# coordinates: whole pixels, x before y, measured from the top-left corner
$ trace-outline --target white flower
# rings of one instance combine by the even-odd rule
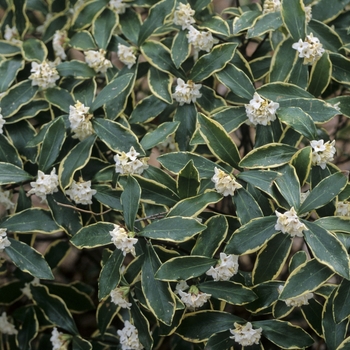
[[[249,322],[244,325],[241,325],[235,322],[234,324],[235,328],[236,329],[230,329],[231,334],[234,334],[229,338],[234,339],[235,343],[236,342],[243,346],[250,346],[254,344],[259,344],[259,341],[261,337],[262,329],[263,328],[254,329],[252,328],[252,324]]]
[[[17,39],[21,38],[20,37],[17,29],[16,26],[14,26],[11,28],[8,24],[5,26],[4,39],[7,41],[9,41],[15,44],[21,43],[21,41]]]
[[[67,31],[65,30],[56,30],[55,34],[54,34],[52,43],[53,45],[53,49],[56,57],[58,57],[63,60],[64,60],[68,57],[67,56],[64,49],[64,45],[67,39]]]
[[[195,21],[193,17],[195,13],[195,12],[192,8],[191,10],[190,4],[186,4],[180,3],[175,12],[174,13],[174,17],[173,22],[174,24],[182,26],[182,30],[189,29],[191,25],[191,24],[195,23]]]
[[[136,174],[141,175],[144,170],[148,168],[148,163],[147,165],[148,158],[142,158],[141,160],[136,157],[140,154],[139,153],[135,151],[134,147],[132,146],[129,151],[130,152],[124,153],[126,152],[121,152],[121,154],[117,154],[113,157],[116,163],[116,167],[115,169],[116,173],[125,174]]]
[[[201,97],[202,95],[199,91],[202,86],[201,84],[196,84],[189,80],[188,80],[186,84],[181,78],[177,78],[177,85],[175,89],[175,91],[172,95],[172,96],[176,101],[180,103],[181,107],[184,103],[189,104],[192,102],[196,102],[196,99]]]
[[[121,308],[125,308],[130,309],[130,307],[133,305],[127,301],[127,295],[130,289],[129,287],[118,287],[111,291],[110,296],[113,303],[121,307]]]
[[[124,2],[123,4],[123,0],[110,0],[109,3],[109,5],[113,11],[114,10],[117,14],[121,14],[125,13],[125,11],[127,6]]]
[[[6,312],[3,312],[0,318],[0,333],[5,334],[13,335],[18,333],[14,325],[7,320],[7,316]]]
[[[337,203],[335,215],[338,216],[343,216],[350,217],[350,202],[348,201],[338,201]]]
[[[84,52],[86,63],[97,72],[104,73],[108,70],[107,69],[112,67],[112,63],[107,59],[105,57],[106,51],[102,49],[98,51],[91,50]]]
[[[309,304],[308,301],[309,299],[313,298],[313,293],[307,293],[300,296],[294,298],[290,298],[285,300],[285,304],[289,307],[298,307]],[[283,284],[278,287],[279,293],[281,293],[284,287],[283,288]]]
[[[185,280],[183,280],[181,281],[176,284],[174,293],[178,295],[180,290],[183,291],[189,288],[189,286]]]
[[[196,29],[191,25],[190,24],[188,35],[187,33],[188,42],[193,45],[195,51],[195,55],[198,56],[198,52],[201,50],[208,52],[212,49],[213,45],[219,42],[219,40],[212,37],[212,33],[210,32],[203,31],[199,31]]]
[[[0,187],[0,205],[1,205],[7,210],[13,209],[15,207],[15,203],[13,203],[10,199],[11,191],[3,191]]]
[[[74,133],[73,138],[77,138],[81,141],[94,133],[90,119],[93,115],[88,113],[89,111],[89,107],[87,107],[78,100],[74,106],[70,105],[69,116],[70,125],[71,129]]]
[[[275,12],[279,12],[281,9],[281,4],[280,0],[265,0],[263,7],[263,14],[265,14]]]
[[[1,107],[0,109],[0,134],[3,134],[3,127],[6,122],[2,114],[1,113]]]
[[[310,144],[313,149],[312,156],[312,161],[313,165],[317,165],[324,169],[326,168],[327,162],[334,160],[334,155],[336,152],[336,150],[334,146],[335,145],[335,141],[334,139],[331,143],[328,140],[325,144],[323,139],[317,141],[313,139],[310,143]]]
[[[256,92],[255,92],[252,99],[249,104],[245,104],[246,113],[248,118],[250,122],[254,125],[260,124],[265,126],[270,124],[270,122],[276,120],[276,112],[279,107],[279,103],[277,103],[272,101],[268,102],[268,100],[264,99]]]
[[[306,64],[312,64],[318,60],[321,57],[325,50],[323,48],[318,38],[314,37],[312,33],[311,32],[309,36],[308,34],[303,42],[301,38],[300,40],[292,45],[292,48],[298,51],[299,53],[299,57],[304,59],[303,63]]]
[[[134,49],[135,48],[124,45],[123,45],[119,43],[118,46],[118,52],[117,52],[119,60],[124,64],[130,69],[136,62],[136,57],[134,54]]]
[[[215,267],[216,268],[212,267],[205,273],[208,275],[213,277],[214,281],[226,281],[228,280],[234,275],[238,272],[238,266],[239,268],[238,260],[238,256],[231,254],[232,255],[227,255],[224,253],[220,253],[220,259],[218,263]]]
[[[50,62],[46,60],[47,61],[44,61],[40,64],[36,62],[32,62],[31,65],[32,66],[31,71],[32,74],[28,78],[32,80],[32,85],[36,87],[36,85],[45,89],[48,88],[54,87],[56,82],[60,77],[55,67],[55,63],[54,62]]]
[[[129,237],[128,233],[125,229],[120,226],[116,224],[114,224],[114,228],[111,232],[110,230],[109,232],[111,236],[111,240],[115,245],[118,249],[122,250],[124,256],[128,253],[130,253],[135,256],[136,254],[134,245],[136,244],[138,240],[137,238]]]
[[[214,169],[215,173],[211,180],[215,183],[215,187],[216,191],[224,196],[228,196],[229,195],[233,196],[235,190],[240,188],[242,187],[239,183],[235,181],[234,177],[215,167]]]
[[[91,188],[91,181],[88,181],[84,182],[81,178],[77,183],[74,179],[68,190],[66,190],[66,194],[69,195],[72,200],[77,204],[92,204],[92,196],[96,194],[96,190],[92,189]]]
[[[51,334],[50,340],[52,344],[52,350],[64,350],[68,349],[69,342],[68,339],[67,335],[64,334],[58,331],[56,327],[54,327]]]
[[[275,230],[280,230],[284,233],[289,233],[292,237],[296,236],[301,237],[303,237],[303,230],[307,230],[306,226],[302,223],[300,221],[294,209],[294,207],[293,207],[288,211],[287,211],[283,214],[282,214],[277,211],[275,211],[277,218],[277,222],[275,226]]]
[[[181,300],[186,306],[188,308],[193,311],[195,308],[199,308],[202,306],[210,299],[211,295],[206,293],[200,292],[196,286],[192,285],[190,288],[189,293],[187,293],[180,289],[179,288],[178,293],[180,296]]]
[[[118,330],[117,332],[120,338],[120,343],[122,347],[122,350],[142,350],[143,348],[142,344],[140,343],[138,335],[138,331],[135,326],[131,324],[127,319],[124,324],[124,328],[122,330]]]
[[[0,228],[0,252],[4,250],[7,247],[11,245],[10,241],[8,240],[7,235],[6,228]]]
[[[34,277],[34,279],[28,283],[25,283],[24,288],[22,288],[20,289],[24,295],[28,297],[28,299],[32,299],[32,296],[30,287],[31,285],[36,286],[40,285],[40,279],[36,277]]]
[[[46,195],[51,194],[58,191],[58,177],[56,174],[56,170],[54,167],[49,175],[44,174],[42,171],[38,170],[38,173],[37,178],[35,182],[31,182],[30,184],[32,188],[31,190],[27,192],[27,196],[34,194],[39,197],[41,198],[41,202],[44,202],[46,199]]]

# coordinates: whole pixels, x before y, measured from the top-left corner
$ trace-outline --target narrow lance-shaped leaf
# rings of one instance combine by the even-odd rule
[[[292,37],[296,42],[300,39],[304,40],[306,33],[306,24],[304,6],[302,0],[282,0],[282,18],[284,23]]]
[[[168,283],[155,279],[154,275],[159,268],[161,264],[158,257],[154,251],[152,246],[147,246],[145,254],[146,255],[141,272],[141,280],[142,290],[146,299],[147,305],[157,319],[166,324],[170,325],[174,315],[176,302],[173,294]]]
[[[120,199],[121,199],[121,203],[123,208],[124,219],[127,227],[129,231],[134,231],[134,224],[139,207],[139,205],[141,194],[141,189],[137,181],[129,174],[127,181]]]
[[[293,325],[289,322],[277,320],[265,320],[261,321],[256,321],[252,322],[254,328],[262,328],[262,335],[276,345],[287,349],[304,348],[312,345],[314,341],[312,337],[300,327]]]
[[[283,290],[278,299],[285,300],[291,298],[314,291],[318,288],[332,276],[333,276],[334,272],[329,268],[325,265],[321,264],[317,259],[313,258],[313,259],[307,261],[292,271],[287,280]]]
[[[176,281],[185,280],[203,275],[207,271],[216,264],[217,260],[201,256],[196,256],[192,255],[190,256],[186,256],[176,257],[169,260],[159,267],[159,269],[154,276],[158,279],[168,281]]]
[[[221,160],[234,168],[238,168],[238,164],[240,160],[240,156],[237,147],[230,136],[226,132],[224,128],[217,122],[213,120],[208,118],[201,114],[198,114],[198,120],[200,127],[200,132],[202,136],[206,141],[207,145],[216,156]]]
[[[195,167],[191,159],[179,173],[177,184],[177,191],[181,199],[182,198],[186,198],[191,197],[197,195],[200,185],[200,180],[198,171]]]
[[[103,222],[98,222],[98,223],[90,225],[84,227],[79,231],[76,234],[71,240],[72,244],[79,248],[92,248],[109,244],[111,244],[111,236],[109,232],[114,229],[113,223]]]
[[[23,271],[28,273],[37,278],[42,279],[54,279],[52,272],[48,264],[42,255],[37,251],[35,249],[24,243],[11,238],[8,238],[11,244],[11,245],[5,248],[6,253],[12,261],[17,267]]]
[[[44,138],[40,154],[39,155],[38,163],[39,169],[45,173],[52,165],[56,160],[59,154],[64,141],[66,136],[66,132],[64,120],[61,118],[57,118],[50,126],[47,130]]]
[[[257,250],[278,233],[275,229],[275,225],[277,221],[276,216],[268,216],[254,219],[242,226],[236,231],[234,233],[231,238],[228,242],[225,249],[225,253],[230,254],[234,254],[238,255],[245,254],[253,252]]]
[[[31,285],[30,287],[34,302],[41,308],[49,320],[56,325],[73,334],[78,334],[78,330],[70,312],[69,311],[63,300],[55,295],[49,293],[46,286],[39,285],[35,286]]]
[[[92,123],[93,127],[97,135],[109,148],[115,152],[129,152],[132,145],[136,151],[143,155],[144,151],[140,145],[136,136],[130,129],[117,122],[102,118],[93,118]]]
[[[188,240],[196,234],[204,230],[206,226],[201,224],[195,219],[191,218],[187,218],[174,216],[175,217],[168,217],[155,221],[148,225],[141,231],[137,235],[149,238],[173,242],[182,242]]]
[[[299,209],[298,214],[299,215],[318,208],[328,203],[344,189],[347,183],[347,179],[342,173],[338,172],[329,176],[325,178],[316,185],[312,190],[303,203]]]
[[[225,239],[228,229],[228,223],[224,215],[216,215],[209,218],[204,224],[208,227],[200,233],[196,241],[196,243],[191,252],[191,255],[200,255],[208,257],[212,257]]]
[[[18,167],[12,164],[1,162],[0,163],[0,183],[1,185],[14,183],[18,183],[32,179],[32,176],[25,171]]]
[[[233,43],[224,43],[226,44],[216,45],[211,51],[211,52],[200,57],[193,67],[190,73],[189,79],[195,82],[200,82],[207,78],[213,74],[223,69],[226,65],[232,58],[234,54],[237,44]]]
[[[12,231],[19,233],[31,233],[35,232],[39,233],[48,234],[59,231],[60,227],[56,224],[51,215],[49,211],[43,209],[37,208],[30,208],[21,211],[12,215],[2,222],[0,226]]]
[[[109,295],[114,288],[116,288],[119,283],[121,278],[120,269],[124,259],[123,251],[119,250],[120,249],[115,249],[106,262],[103,266],[100,273],[99,280],[99,291],[98,296],[100,300]]]
[[[304,237],[313,254],[318,261],[328,266],[332,270],[340,275],[345,278],[350,278],[350,262],[346,248],[343,245],[337,238],[326,230],[314,223],[302,220],[306,226],[308,230],[304,230]]]
[[[89,160],[91,153],[96,137],[95,135],[91,135],[82,141],[77,144],[65,157],[60,164],[59,171],[60,183],[63,190],[71,184],[73,180],[73,177],[76,171],[84,167]]]
[[[107,102],[115,98],[125,90],[133,77],[133,74],[125,74],[113,80],[102,89],[93,102],[90,108],[92,112]]]
[[[255,92],[255,89],[251,81],[247,75],[243,71],[232,64],[228,63],[225,68],[220,71],[216,73],[217,78],[226,86],[233,92],[240,97],[247,100],[247,102],[252,98]]]

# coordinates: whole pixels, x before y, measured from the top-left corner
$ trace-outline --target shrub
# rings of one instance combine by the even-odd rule
[[[249,2],[217,12],[210,0],[131,0],[69,0],[1,0],[0,81],[1,102],[0,173],[2,216],[0,223],[1,273],[0,299],[1,307],[0,329],[2,349],[181,349],[280,348],[287,349],[325,346],[332,350],[349,348],[348,334],[350,271],[349,250],[350,189],[347,170],[350,107],[349,1],[267,0],[262,4]]]

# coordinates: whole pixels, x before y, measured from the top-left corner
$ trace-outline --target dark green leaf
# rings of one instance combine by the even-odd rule
[[[28,245],[24,243],[11,238],[8,238],[11,244],[9,247],[5,247],[5,251],[11,260],[17,267],[23,271],[28,273],[37,278],[42,279],[54,279],[52,272],[48,264],[42,255],[36,250]]]
[[[126,225],[129,231],[134,231],[134,224],[139,207],[139,205],[141,194],[141,189],[137,181],[133,177],[129,175],[120,198],[123,209],[123,214]]]
[[[70,93],[66,90],[59,87],[53,87],[55,88],[50,88],[45,90],[45,96],[49,103],[59,108],[64,111],[64,112],[69,113],[70,108],[69,110],[70,105],[74,105],[75,104],[73,99]]]
[[[190,73],[189,79],[195,82],[199,82],[207,78],[213,74],[223,69],[226,65],[232,58],[234,54],[237,44],[233,43],[226,43],[214,46],[210,53],[206,54],[202,56],[197,60]]]
[[[168,217],[155,221],[148,225],[141,231],[137,235],[154,239],[167,241],[174,242],[182,242],[187,240],[202,231],[207,227],[201,224],[195,219],[190,218],[178,217],[172,216],[174,217]]]
[[[24,66],[24,62],[22,59],[18,58],[11,58],[13,59],[4,60],[0,62],[0,75],[2,78],[0,81],[0,93],[4,92],[9,89],[9,88],[13,82],[15,80],[18,73]]]
[[[72,316],[66,306],[62,299],[54,295],[49,293],[47,287],[40,285],[35,286],[31,286],[31,294],[32,292],[34,302],[42,309],[49,320],[56,325],[73,334],[78,334],[78,331]]]
[[[283,21],[292,38],[297,42],[300,39],[304,40],[306,33],[306,24],[304,6],[302,0],[282,0],[282,8],[281,12]]]
[[[99,15],[93,23],[93,34],[96,42],[99,48],[106,49],[110,40],[114,30],[118,23],[116,13],[112,10],[106,7],[103,12],[99,14]]]
[[[90,78],[95,76],[96,74],[97,73],[84,62],[76,60],[70,60],[72,61],[68,61],[60,63],[56,68],[60,76],[67,77],[72,76],[76,78]]]
[[[112,243],[111,236],[109,232],[114,229],[113,223],[103,222],[98,222],[98,223],[90,225],[84,227],[79,231],[76,234],[71,240],[72,244],[79,248],[90,248],[102,246]]]
[[[186,31],[180,30],[174,37],[171,49],[171,57],[177,69],[178,68],[179,68],[183,62],[187,59],[190,53],[190,45],[189,45]]]
[[[40,40],[33,38],[29,38],[23,42],[23,54],[24,58],[28,61],[36,61],[40,63],[44,61],[47,55],[47,49],[43,42]]]

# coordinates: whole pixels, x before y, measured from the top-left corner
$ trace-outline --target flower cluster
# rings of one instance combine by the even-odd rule
[[[131,324],[127,319],[124,324],[124,328],[122,330],[118,330],[117,332],[120,338],[119,340],[122,347],[122,350],[141,350],[144,348],[140,342],[138,335],[138,331],[135,326]]]
[[[335,215],[338,216],[343,216],[350,217],[350,202],[348,201],[338,201],[337,203]]]
[[[189,31],[187,35],[188,40],[189,44],[192,44],[197,56],[198,52],[198,51],[202,50],[208,52],[212,49],[213,45],[219,42],[218,39],[213,38],[212,33],[208,31],[199,31],[196,29],[191,25],[189,27]]]
[[[293,206],[289,211],[287,211],[283,214],[282,214],[277,211],[275,211],[277,218],[277,222],[275,226],[275,230],[280,230],[284,233],[289,233],[292,237],[296,236],[301,237],[303,237],[303,230],[307,230],[306,226],[302,223],[300,221],[298,217],[294,208]]]
[[[204,293],[199,291],[197,287],[193,285],[191,286],[188,293],[183,291],[189,288],[188,284],[184,281],[182,281],[176,285],[175,289],[175,293],[180,295],[181,301],[185,304],[188,309],[193,310],[201,307],[210,299],[211,295],[211,294]]]
[[[72,336],[64,334],[58,331],[56,327],[54,327],[51,334],[50,340],[52,344],[52,350],[68,350],[69,340],[71,337]]]
[[[280,0],[266,0],[264,1],[263,10],[263,14],[265,14],[275,12],[279,12],[281,9],[281,4]]]
[[[74,106],[71,105],[69,111],[69,118],[71,130],[74,132],[73,138],[77,138],[81,141],[94,133],[90,119],[91,119],[92,115],[88,113],[89,111],[89,107],[87,107],[78,100]]]
[[[254,344],[259,344],[260,338],[261,338],[262,328],[254,329],[252,328],[252,324],[249,322],[244,325],[241,325],[235,322],[234,325],[235,329],[230,329],[231,334],[234,334],[229,338],[234,339],[235,343],[236,342],[243,346],[250,346]]]
[[[289,307],[298,307],[309,304],[308,301],[309,299],[313,298],[313,293],[307,293],[300,296],[294,298],[290,298],[285,300],[285,304]],[[279,292],[281,293],[284,287],[281,284],[278,288]]]
[[[61,58],[59,59],[64,60],[68,57],[67,56],[64,49],[64,45],[67,39],[67,31],[65,30],[56,30],[52,40],[53,49],[56,57]]]
[[[6,122],[2,114],[1,113],[1,107],[0,109],[0,134],[3,134],[3,127]]]
[[[303,63],[306,64],[312,64],[318,60],[321,57],[325,50],[323,48],[318,38],[314,37],[312,33],[309,34],[311,35],[307,35],[304,42],[301,38],[297,43],[294,43],[291,47],[299,52],[299,57],[304,59]]]
[[[4,250],[7,247],[11,245],[10,241],[8,240],[7,235],[6,228],[0,228],[0,252]]]
[[[118,287],[111,291],[110,296],[113,303],[121,307],[121,308],[125,308],[130,309],[130,308],[132,304],[128,302],[126,298],[128,293],[129,293],[130,288],[128,287]]]
[[[276,112],[279,107],[279,103],[273,102],[274,101],[269,101],[263,98],[256,92],[255,92],[252,100],[250,100],[249,104],[245,104],[246,113],[248,118],[250,122],[254,125],[260,124],[265,126],[270,124],[270,122],[276,120]]]
[[[242,187],[235,179],[232,175],[227,174],[223,171],[222,170],[215,167],[214,172],[215,170],[215,173],[211,180],[214,182],[216,191],[224,196],[228,196],[229,195],[233,196],[235,190],[240,188]]]
[[[109,3],[109,5],[113,11],[114,10],[117,14],[121,14],[125,13],[125,11],[127,6],[124,2],[123,4],[123,0],[110,0]]]
[[[33,194],[41,198],[41,202],[44,202],[46,199],[46,195],[51,194],[58,191],[58,177],[56,173],[56,169],[54,167],[49,175],[44,174],[42,171],[38,170],[37,178],[35,182],[31,182],[30,184],[32,188],[31,190],[27,192],[27,196],[29,196]]]
[[[306,19],[306,22],[309,23],[311,21],[312,17],[312,8],[309,4],[309,6],[304,6],[305,15]]]
[[[134,49],[135,48],[124,45],[123,45],[119,43],[118,46],[118,52],[117,52],[119,60],[124,64],[130,69],[136,62],[136,57],[134,53]]]
[[[195,13],[195,12],[192,8],[191,10],[190,4],[186,4],[180,3],[175,12],[174,13],[174,17],[173,22],[174,24],[182,26],[182,30],[189,29],[190,29],[191,24],[195,23],[195,21],[193,17]]]
[[[44,89],[51,88],[55,86],[55,82],[60,78],[55,63],[46,60],[41,63],[33,62],[31,64],[31,74],[28,78],[32,80],[32,85],[41,87]]]
[[[3,191],[0,187],[0,205],[1,205],[7,210],[13,209],[15,206],[15,204],[11,201],[10,197],[11,193],[11,191]]]
[[[97,73],[106,73],[107,69],[112,67],[112,63],[107,59],[105,57],[106,51],[102,49],[98,50],[100,51],[89,50],[85,52],[84,51],[85,59],[85,60],[89,67],[93,68]]]
[[[1,333],[4,334],[13,335],[18,333],[18,332],[14,325],[7,320],[7,316],[6,312],[3,312],[0,318],[0,335]]]
[[[9,41],[15,44],[17,44],[21,42],[22,41],[18,40],[20,37],[17,29],[16,26],[11,27],[7,24],[5,27],[4,38],[7,41]]]
[[[77,183],[74,179],[68,190],[66,190],[66,194],[77,204],[92,204],[92,196],[96,194],[96,190],[91,189],[91,181],[88,181],[84,182],[81,178]]]
[[[121,152],[121,154],[117,154],[113,157],[116,163],[116,167],[115,169],[116,173],[125,174],[142,174],[143,171],[148,168],[148,163],[147,165],[148,158],[144,158],[140,159],[136,158],[141,154],[137,152],[136,151],[133,146],[132,146],[129,151],[130,152],[124,153],[126,152]]]
[[[115,244],[116,248],[122,250],[124,256],[128,253],[130,253],[135,256],[136,254],[134,245],[138,242],[138,239],[130,236],[126,230],[120,226],[116,224],[114,224],[114,228],[113,230],[109,232],[111,236],[111,241]]]
[[[196,102],[196,99],[201,97],[202,95],[199,91],[202,86],[201,84],[196,84],[189,80],[188,80],[186,84],[181,78],[177,78],[177,85],[175,89],[175,91],[172,95],[172,96],[181,106],[185,104],[189,104],[192,102]]]
[[[227,255],[221,251],[220,255],[220,259],[218,263],[215,267],[216,268],[212,267],[205,273],[208,275],[213,277],[214,281],[226,281],[228,280],[234,275],[238,272],[238,266],[239,268],[238,260],[238,256],[231,254],[232,255]]]
[[[313,149],[312,156],[312,161],[313,165],[317,165],[321,167],[323,169],[327,168],[326,167],[327,162],[334,160],[334,155],[336,152],[336,150],[334,146],[335,144],[335,140],[331,141],[333,142],[327,141],[325,144],[323,139],[317,141],[313,139],[310,143],[310,144]]]

